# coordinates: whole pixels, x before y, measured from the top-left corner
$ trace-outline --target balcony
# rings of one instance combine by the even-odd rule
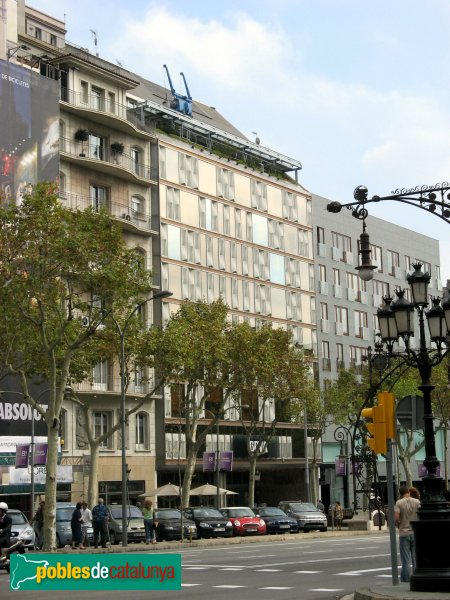
[[[156,235],[157,231],[152,230],[151,217],[151,213],[133,211],[128,204],[120,203],[112,201],[108,201],[103,205],[109,212],[111,216],[121,221],[123,229],[132,231],[135,230],[150,232]],[[91,207],[97,208],[93,200],[84,196],[68,192],[61,191],[59,195],[61,204],[66,208],[74,211],[79,210],[81,211]]]
[[[79,114],[80,110],[89,113],[95,113],[95,122],[111,127],[111,120],[115,120],[114,128],[118,129],[133,135],[141,133],[142,137],[147,139],[156,135],[156,131],[154,126],[145,122],[144,113],[139,106],[135,107],[130,107],[117,103],[114,99],[106,97],[100,98],[96,95],[85,94],[64,88],[61,88],[60,95],[60,101],[64,103],[66,110]]]
[[[110,149],[99,145],[80,142],[63,137],[60,141],[60,153],[69,160],[78,164],[82,161],[84,166],[88,163],[89,167],[98,171],[124,179],[131,182],[147,183],[150,181],[156,183],[158,178],[158,170],[156,166],[154,167],[140,162],[136,163],[130,155],[113,153]]]
[[[120,378],[116,377],[114,378],[108,377],[106,381],[99,382],[93,381],[86,381],[76,384],[72,384],[74,391],[82,393],[88,393],[92,392],[96,393],[103,392],[107,394],[113,394],[119,396],[120,392]],[[153,385],[152,381],[146,382],[130,381],[126,393],[132,395],[144,395],[151,391]]]

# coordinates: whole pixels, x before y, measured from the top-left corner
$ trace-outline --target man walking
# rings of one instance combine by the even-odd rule
[[[109,516],[109,510],[104,504],[103,498],[99,498],[98,503],[92,510],[92,518],[93,532],[94,544],[95,548],[98,548],[99,535],[102,547],[102,548],[106,548],[106,536],[108,524]]]
[[[399,531],[399,545],[402,568],[401,566],[400,582],[409,582],[411,573],[411,563],[414,572],[415,568],[415,551],[413,530],[410,523],[417,518],[417,510],[420,506],[420,501],[411,497],[408,486],[401,485],[399,491],[401,498],[395,505],[395,523]]]
[[[92,527],[92,512],[88,507],[86,502],[83,502],[81,510],[82,518],[83,545],[86,547],[89,546],[88,531],[89,528]]]

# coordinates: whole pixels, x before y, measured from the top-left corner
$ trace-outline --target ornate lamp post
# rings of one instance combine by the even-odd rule
[[[416,569],[411,579],[411,591],[450,592],[450,555],[447,548],[447,541],[450,535],[450,507],[443,496],[444,482],[436,474],[439,463],[436,453],[431,397],[431,393],[434,388],[430,381],[433,367],[439,364],[450,351],[450,300],[445,301],[441,307],[440,298],[432,298],[432,307],[426,310],[429,304],[428,287],[431,277],[429,273],[423,273],[421,263],[415,263],[413,272],[407,279],[410,286],[413,302],[408,302],[404,296],[404,290],[396,291],[398,299],[393,304],[391,297],[384,298],[385,306],[377,311],[382,340],[386,343],[389,354],[401,355],[409,366],[418,369],[421,379],[420,389],[424,400],[424,420],[425,458],[423,463],[428,473],[423,479],[423,493],[417,521],[413,522],[416,550]],[[419,326],[419,349],[413,349],[410,344],[410,338],[414,335],[412,319],[414,312],[418,314]],[[404,351],[394,353],[393,346],[396,339],[403,339],[405,346]],[[428,347],[425,332],[425,318],[427,319],[432,346]],[[395,321],[397,337],[391,326],[393,317]]]

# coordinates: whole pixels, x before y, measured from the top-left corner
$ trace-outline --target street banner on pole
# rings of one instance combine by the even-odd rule
[[[16,445],[16,453],[15,468],[27,468],[29,464],[30,445],[28,444],[22,445]]]
[[[214,472],[216,468],[216,453],[214,452],[204,452],[203,455],[203,472]]]

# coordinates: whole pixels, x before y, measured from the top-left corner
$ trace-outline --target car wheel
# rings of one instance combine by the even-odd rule
[[[116,535],[114,531],[110,531],[109,535],[110,539],[110,544],[112,545],[116,545],[117,543]]]

